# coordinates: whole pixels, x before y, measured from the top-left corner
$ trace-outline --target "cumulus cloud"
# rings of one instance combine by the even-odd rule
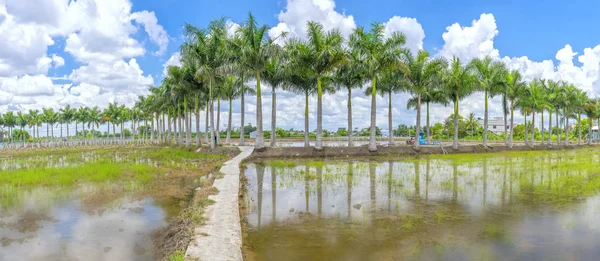
[[[159,23],[154,12],[144,10],[132,13],[132,3],[128,0],[81,0],[77,1],[55,0],[32,0],[28,1],[0,0],[0,48],[0,82],[2,99],[0,103],[0,112],[9,108],[24,109],[35,108],[43,106],[54,107],[65,105],[99,105],[103,107],[110,101],[118,101],[132,104],[138,95],[146,93],[148,85],[155,83],[150,75],[145,75],[135,58],[144,55],[146,51],[145,41],[139,39],[138,28],[142,28],[147,35],[150,43],[158,47],[154,54],[161,55],[165,52],[169,41],[167,33]],[[65,66],[65,60],[61,53],[48,54],[48,47],[53,46],[56,38],[65,39],[63,50],[82,64],[67,77],[51,78],[47,76],[49,69]],[[71,84],[64,85],[52,83],[52,79],[71,80]]]
[[[325,30],[338,29],[344,37],[349,36],[356,27],[356,24],[353,16],[340,13],[335,10],[336,5],[333,0],[288,0],[285,10],[280,12],[278,16],[279,23],[274,27],[269,30],[269,36],[273,38],[277,37],[283,33],[288,32],[288,37],[297,37],[304,38],[306,35],[307,22],[310,21],[320,22],[323,26]],[[278,39],[279,43],[283,43],[283,39]]]
[[[163,65],[163,76],[167,76],[167,68],[170,66],[180,66],[182,65],[181,56],[179,52],[175,52]]]
[[[495,19],[492,14],[481,14],[480,19],[472,21],[471,26],[462,26],[457,23],[448,26],[442,36],[445,43],[439,55],[448,58],[455,56],[460,58],[464,61],[468,61],[476,58],[480,58],[488,55],[495,58],[499,57],[499,53],[497,49],[495,49],[493,39],[498,35],[498,31]]]
[[[402,32],[406,37],[406,46],[412,53],[416,53],[419,50],[423,48],[423,40],[425,37],[425,33],[420,23],[415,18],[411,18],[395,16],[383,24],[385,27],[385,33],[387,37],[391,36],[394,32]]]

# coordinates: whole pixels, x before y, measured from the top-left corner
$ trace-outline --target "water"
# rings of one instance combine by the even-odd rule
[[[152,150],[131,150],[127,152],[119,151],[90,152],[35,156],[0,158],[0,179],[7,181],[0,184],[0,260],[155,260],[154,243],[152,235],[157,229],[165,227],[171,219],[179,213],[181,203],[199,182],[195,177],[186,176],[184,169],[194,169],[195,162],[174,161],[160,155],[160,150],[153,150],[154,155],[145,155]],[[31,176],[40,175],[51,171],[50,179],[64,180],[63,182],[27,181],[34,185],[20,186],[26,179],[19,177],[10,177],[19,174],[30,175],[33,168],[36,172]],[[141,178],[145,173],[131,174],[128,167],[138,165],[149,166],[141,170],[153,177],[158,173],[168,175],[156,182],[156,178],[148,179]],[[92,166],[107,170],[116,169],[123,172],[116,176],[108,175],[104,176],[91,174],[90,164],[97,164]],[[74,168],[79,174],[74,182],[59,175],[67,168]],[[172,170],[174,174],[166,174]]]
[[[580,150],[567,152],[536,152],[487,155],[460,155],[424,157],[419,159],[353,160],[281,162],[276,161],[248,164],[245,173],[248,180],[247,188],[245,223],[244,253],[247,260],[596,260],[600,253],[600,192],[599,159],[595,150]]]

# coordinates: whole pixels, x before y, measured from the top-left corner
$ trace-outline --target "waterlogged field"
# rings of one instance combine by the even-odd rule
[[[244,250],[245,260],[512,260],[598,260],[600,253],[600,149],[581,149],[569,151],[533,152],[469,155],[445,155],[416,158],[403,158],[321,161],[308,160],[296,161],[275,160],[248,164],[245,169],[246,184]]]
[[[189,200],[195,188],[204,185],[205,181],[210,179],[207,174],[215,171],[220,164],[229,158],[228,152],[213,154],[196,153],[177,149],[146,148],[146,149],[78,151],[74,150],[31,152],[0,156],[0,260],[152,260],[171,254],[164,251],[176,250],[161,231],[167,229],[167,225],[176,219],[178,223],[185,223],[181,217],[181,210],[189,205]],[[178,232],[185,234],[185,227]]]

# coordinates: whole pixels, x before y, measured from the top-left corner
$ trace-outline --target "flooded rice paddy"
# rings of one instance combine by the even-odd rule
[[[223,155],[206,155],[174,149],[140,149],[136,150],[112,150],[47,152],[19,154],[0,157],[0,260],[155,260],[155,241],[152,236],[155,231],[166,226],[188,202],[192,190],[203,182],[202,173],[208,173],[227,157]]]
[[[445,155],[414,158],[398,158],[324,161],[312,160],[289,161],[275,160],[247,164],[244,171],[246,180],[246,196],[242,205],[245,210],[244,253],[246,260],[521,260],[598,260],[600,251],[600,149],[581,149],[571,151],[525,152],[471,155]]]

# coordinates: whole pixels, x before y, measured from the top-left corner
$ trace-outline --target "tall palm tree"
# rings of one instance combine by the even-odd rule
[[[427,88],[424,91],[421,95],[421,103],[426,103],[426,129],[427,143],[431,144],[430,119],[430,103],[437,104],[441,104],[447,106],[449,102],[445,93],[443,89],[441,89],[439,85],[434,86],[432,85]],[[416,109],[419,102],[417,96],[412,96],[407,102],[407,109]]]
[[[592,128],[594,124],[594,120],[599,118],[600,116],[599,111],[600,113],[599,106],[599,100],[597,99],[588,99],[586,103],[585,103],[583,107],[583,111],[586,115],[588,119],[588,133],[587,144],[591,146],[592,140]]]
[[[36,127],[38,127],[38,123],[40,120],[39,110],[34,110],[30,109],[28,113],[29,113],[28,117],[29,121],[28,123],[29,125],[32,129],[32,137],[35,138],[39,139],[39,135],[36,138]],[[39,128],[37,133],[39,134],[39,130]]]
[[[20,139],[23,143],[25,141],[24,132],[24,127],[28,125],[29,123],[29,119],[28,114],[27,114],[20,111],[18,113],[17,111],[16,120],[17,124],[20,128]]]
[[[343,39],[338,30],[325,31],[322,24],[314,22],[308,22],[307,29],[308,40],[304,40],[294,39],[288,42],[288,52],[290,56],[290,61],[289,66],[292,68],[301,68],[310,74],[314,75],[316,79],[317,107],[317,128],[315,148],[319,150],[322,149],[322,98],[324,91],[324,82],[329,82],[334,71],[346,58],[342,47]]]
[[[89,112],[87,120],[88,127],[91,127],[92,139],[96,138],[95,137],[95,129],[99,127],[101,122],[102,122],[102,113],[100,109],[96,106],[89,110]]]
[[[8,140],[10,144],[13,141],[12,136],[12,130],[17,124],[17,119],[12,111],[7,111],[9,112],[6,112],[3,118],[4,120],[4,124],[8,129]]]
[[[227,39],[227,30],[225,24],[225,20],[222,18],[210,22],[208,30],[199,29],[187,23],[183,31],[188,41],[181,47],[182,55],[195,63],[197,70],[196,74],[204,81],[208,83],[209,95],[209,100],[207,105],[210,118],[210,125],[209,129],[211,138],[210,145],[213,150],[216,146],[216,129],[214,125],[214,101],[218,93],[215,89],[223,74],[224,67],[227,63],[226,43]]]
[[[404,34],[396,32],[392,34],[389,38],[385,37],[383,24],[378,23],[373,23],[370,30],[368,31],[361,27],[356,28],[349,38],[349,45],[352,49],[357,51],[361,57],[359,65],[364,71],[366,76],[371,79],[371,104],[370,129],[369,150],[376,151],[377,149],[375,138],[376,132],[376,105],[377,83],[378,78],[386,71],[403,67],[400,57],[404,51],[403,46],[406,42]]]
[[[424,96],[428,95],[428,91],[435,90],[437,85],[438,87],[442,81],[442,76],[441,72],[447,67],[447,61],[442,58],[430,58],[429,53],[423,50],[419,50],[415,57],[408,50],[404,55],[404,59],[407,66],[406,69],[405,76],[408,90],[413,94],[416,99],[417,118],[416,121],[416,135],[420,135],[421,129],[421,106]],[[419,142],[416,142],[414,146],[419,147]],[[438,98],[443,99],[443,95],[440,94]]]
[[[54,138],[53,132],[54,128],[54,125],[57,121],[57,115],[53,109],[51,108],[44,108],[42,109],[43,117],[44,121],[46,124],[47,129],[46,134],[47,137],[52,137],[52,141]]]
[[[510,135],[508,145],[511,149],[513,147],[514,127],[514,112],[517,100],[523,97],[526,86],[524,80],[523,82],[522,76],[518,70],[513,70],[506,74],[505,89],[505,93],[504,95],[509,103],[510,115],[510,128],[509,126]]]
[[[577,89],[574,96],[573,97],[574,106],[574,110],[577,114],[578,136],[578,145],[581,145],[582,134],[581,121],[581,114],[585,112],[585,108],[589,101],[589,99],[586,92],[583,91],[579,89]]]
[[[565,145],[568,146],[569,144],[569,121],[570,113],[572,113],[572,110],[576,108],[578,104],[577,101],[577,88],[571,84],[563,83],[563,87],[561,90],[561,106],[563,109],[565,120]]]
[[[66,106],[60,109],[59,112],[61,114],[62,122],[64,122],[66,125],[66,131],[67,139],[69,136],[69,124],[73,121],[76,111],[76,110],[71,108],[70,105],[66,105]],[[62,126],[61,128],[61,134],[62,132]]]
[[[460,100],[466,97],[474,92],[476,87],[476,79],[473,73],[473,67],[469,64],[463,67],[462,63],[458,57],[453,57],[449,68],[444,71],[443,76],[443,80],[445,89],[448,99],[454,101],[454,128],[453,149],[457,150],[458,148],[459,114],[459,104]]]
[[[559,83],[555,81],[551,80],[545,80],[544,83],[546,90],[546,100],[548,101],[549,109],[548,108],[549,114],[548,137],[547,145],[551,145],[552,135],[552,118],[553,112],[557,112],[556,113],[557,120],[559,114],[558,110],[559,98],[560,98],[559,93]],[[557,121],[557,127],[558,125],[558,119]]]
[[[487,147],[488,119],[489,105],[488,100],[496,94],[499,86],[503,83],[506,70],[503,63],[499,62],[494,62],[491,57],[488,56],[482,59],[477,58],[472,61],[478,80],[479,84],[479,88],[484,94],[485,107],[484,118],[483,146]]]
[[[536,80],[530,82],[528,88],[526,88],[525,94],[522,98],[522,102],[523,106],[529,110],[532,114],[531,127],[531,135],[530,146],[535,146],[535,117],[536,113],[541,111],[548,107],[547,102],[544,96],[544,90],[541,81],[538,79],[534,79]]]
[[[77,115],[76,121],[81,122],[82,124],[82,136],[84,140],[86,137],[85,128],[85,124],[89,122],[90,118],[90,111],[89,107],[80,107],[77,111],[76,115]]]
[[[232,45],[238,47],[233,51],[239,55],[238,63],[245,71],[249,71],[256,78],[256,114],[257,134],[255,144],[256,149],[264,147],[263,127],[262,116],[262,101],[261,74],[265,69],[268,59],[275,55],[279,48],[278,48],[274,41],[279,37],[285,37],[283,35],[273,38],[268,38],[268,27],[265,25],[259,27],[253,15],[249,13],[247,20],[240,28],[238,32],[239,36],[238,45]]]
[[[471,129],[471,138],[473,137],[475,128],[479,127],[479,123],[477,118],[474,113],[470,113],[468,119],[467,117],[466,127],[467,129]]]
[[[233,75],[229,75],[225,80],[222,87],[221,91],[222,97],[228,101],[228,125],[227,130],[226,143],[230,143],[231,136],[232,120],[232,104],[233,100],[241,96],[243,91],[249,94],[253,93],[253,89],[248,86],[242,87],[243,83],[240,78]]]
[[[388,99],[388,120],[389,138],[388,142],[390,145],[394,145],[393,127],[392,114],[392,93],[396,93],[406,91],[405,87],[402,80],[402,73],[398,73],[394,71],[390,70],[382,74],[381,74],[378,80],[378,84],[377,92],[383,96],[387,95]],[[366,93],[367,97],[372,92],[371,87],[366,89]]]
[[[281,85],[285,79],[284,67],[282,63],[282,58],[274,56],[269,59],[265,64],[265,69],[262,73],[262,80],[271,86],[272,90],[271,95],[272,99],[271,120],[271,133],[270,146],[275,148],[276,144],[276,89],[281,87]]]
[[[334,82],[341,87],[346,89],[348,93],[347,103],[348,117],[347,119],[348,121],[347,129],[348,133],[348,146],[350,147],[354,146],[353,139],[352,110],[352,89],[359,88],[365,83],[366,79],[365,72],[363,68],[359,67],[361,58],[360,53],[356,50],[351,50],[346,53],[347,57],[347,62],[338,67],[337,71],[335,73]]]
[[[286,80],[283,82],[282,86],[284,90],[290,91],[304,96],[305,100],[304,117],[304,132],[305,138],[304,147],[310,147],[309,134],[309,96],[314,94],[316,91],[315,85],[316,81],[316,76],[309,70],[305,67],[292,66],[289,62],[285,68]],[[330,78],[325,78],[321,80],[321,87],[328,91],[332,91],[328,79]],[[290,59],[300,59],[300,57],[295,57],[301,55],[305,52],[293,52]],[[304,46],[295,46],[292,44],[288,44],[285,49],[294,49],[300,47],[306,47]]]

